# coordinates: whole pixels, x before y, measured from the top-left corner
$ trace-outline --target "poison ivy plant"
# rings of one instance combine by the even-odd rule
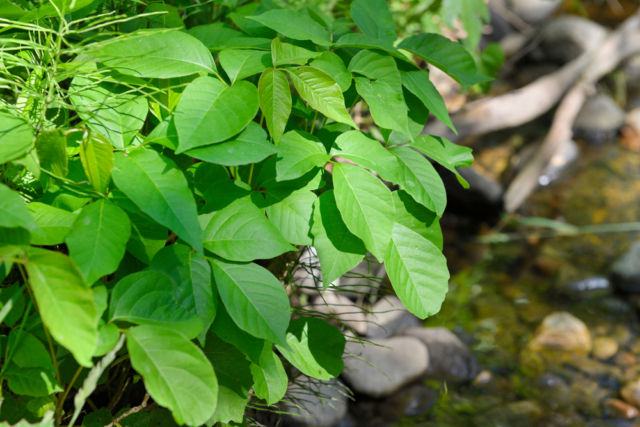
[[[301,317],[290,273],[295,254],[313,245],[326,287],[359,263],[369,253],[385,264],[393,289],[411,312],[423,318],[437,312],[447,291],[448,275],[439,221],[446,207],[446,191],[433,162],[456,174],[462,185],[468,185],[455,169],[472,163],[471,150],[420,132],[429,113],[453,128],[443,101],[420,63],[429,62],[467,86],[487,81],[464,45],[435,34],[418,34],[400,40],[385,0],[355,0],[336,17],[312,7],[282,8],[272,1],[148,2],[47,0],[0,2],[2,79],[0,120],[0,380],[4,398],[0,418],[21,425],[66,425],[80,420],[84,425],[145,425],[158,422],[194,425],[243,422],[248,406],[277,404],[284,397],[293,369],[324,381],[340,375],[345,341],[342,331],[319,317]],[[476,2],[466,1],[477,9],[472,13],[449,2],[452,13],[474,26],[481,13]],[[368,110],[372,120],[366,123],[354,119],[353,108]]]

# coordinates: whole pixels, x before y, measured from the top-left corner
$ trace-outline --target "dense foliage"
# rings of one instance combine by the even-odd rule
[[[447,205],[444,186],[431,160],[452,171],[473,161],[469,149],[420,133],[429,113],[451,126],[444,102],[415,57],[439,67],[466,87],[486,80],[463,45],[434,33],[411,35],[398,43],[392,16],[384,0],[356,0],[339,20],[309,6],[294,10],[266,0],[257,3],[240,1],[151,3],[92,0],[0,1],[0,78],[0,280],[2,420],[39,422],[44,426],[82,422],[87,426],[109,424],[127,396],[142,386],[156,404],[169,410],[178,424],[197,425],[242,421],[247,405],[273,405],[285,396],[290,366],[314,378],[327,379],[340,375],[345,340],[340,330],[318,318],[293,315],[285,285],[289,285],[292,254],[311,244],[318,253],[325,287],[359,263],[368,252],[384,263],[394,290],[410,311],[423,318],[438,311],[447,290],[448,275],[438,220]],[[360,130],[349,112],[358,103],[366,104],[374,124]],[[366,133],[375,129],[382,142]]]

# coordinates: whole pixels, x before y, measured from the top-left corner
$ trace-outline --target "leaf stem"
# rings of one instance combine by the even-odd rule
[[[62,413],[63,405],[65,401],[69,394],[72,387],[82,371],[84,367],[79,366],[71,380],[67,386],[62,396],[58,401],[55,410],[55,418],[57,422],[57,426],[62,424]]]

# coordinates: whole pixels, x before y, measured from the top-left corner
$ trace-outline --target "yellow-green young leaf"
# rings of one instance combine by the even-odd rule
[[[310,40],[316,44],[323,46],[328,46],[331,42],[328,30],[309,16],[299,11],[295,11],[288,9],[273,9],[256,16],[248,16],[248,18],[258,22],[269,28],[274,30],[286,37],[297,40]]]
[[[246,264],[234,264],[214,259],[210,259],[213,272],[218,291],[226,310],[233,321],[239,328],[256,337],[285,345],[285,335],[290,319],[290,311],[289,300],[283,286],[277,278],[266,269],[254,263]]]
[[[82,141],[80,147],[80,157],[84,171],[94,189],[99,192],[103,193],[107,190],[111,177],[111,171],[114,165],[113,154],[113,146],[102,136],[92,132],[89,137]]]
[[[16,117],[5,111],[0,111],[0,164],[16,159],[22,156],[33,146],[34,138],[32,127],[26,121],[21,118]]]
[[[233,84],[234,82],[259,73],[272,66],[270,53],[261,50],[243,49],[226,49],[221,51],[218,58],[222,67]]]
[[[36,248],[31,248],[29,252],[26,267],[29,277],[29,283],[34,295],[42,321],[56,341],[69,350],[80,365],[87,367],[92,365],[91,358],[98,342],[98,322],[99,318],[91,289],[86,284],[80,272],[70,258],[60,253]]]
[[[201,349],[179,332],[159,326],[143,325],[129,329],[127,333],[127,347],[133,368],[142,376],[146,390],[153,399],[160,405],[168,408],[178,424],[186,424],[192,426],[199,426],[207,422],[215,413],[218,397],[218,382],[213,368]]]
[[[419,234],[396,222],[393,227],[392,237],[385,256],[385,267],[394,290],[407,309],[415,315],[423,319],[438,312],[447,292],[449,275],[446,260],[440,249],[431,242]]]
[[[159,223],[169,228],[198,251],[202,252],[202,233],[197,216],[195,200],[184,176],[172,160],[159,154],[155,151],[150,149],[137,149],[127,154],[119,153],[115,155],[115,165],[112,173],[112,177],[117,187],[145,213]]]
[[[223,341],[213,333],[208,333],[204,352],[214,367],[218,382],[218,401],[215,414],[208,422],[217,423],[242,422],[244,417],[245,409],[249,399],[249,392],[253,384],[250,369],[250,363],[242,352],[235,347]]]
[[[455,174],[460,184],[465,188],[469,188],[469,184],[458,172],[455,168],[462,167],[469,167],[473,162],[472,149],[464,146],[453,143],[444,138],[430,135],[420,135],[412,142],[411,146],[418,150],[449,170]]]
[[[276,144],[278,143],[284,132],[292,107],[292,101],[289,83],[284,72],[274,69],[266,69],[260,77],[258,85],[259,99],[260,107],[265,118],[265,121],[270,134]]]
[[[198,39],[182,31],[162,29],[164,30],[145,30],[109,39],[105,42],[95,43],[86,47],[85,51],[108,67],[124,74],[140,77],[155,78],[169,78],[185,76],[201,72],[215,72],[216,68],[211,53]]]
[[[310,66],[321,70],[334,78],[344,93],[351,86],[352,76],[351,74],[347,69],[342,59],[336,54],[330,51],[326,51],[321,54],[311,61]]]
[[[28,230],[32,230],[36,229],[36,225],[32,218],[30,213],[23,199],[15,192],[5,185],[0,183],[0,227],[10,228],[19,227]]]
[[[273,65],[276,67],[288,64],[301,65],[305,65],[309,59],[319,56],[321,52],[316,52],[291,44],[281,42],[279,38],[274,38],[271,44],[271,54]]]
[[[303,373],[308,376],[323,380],[327,380],[338,376],[342,371],[344,367],[342,359],[346,341],[341,331],[321,318],[299,318],[292,321],[287,332],[287,342],[289,348],[276,345],[281,354],[293,365]]]
[[[126,213],[117,206],[107,200],[103,199],[83,207],[65,240],[69,250],[69,255],[74,261],[85,278],[87,283],[92,284],[101,277],[116,271],[125,252],[127,242],[131,233],[130,221]]]
[[[254,85],[246,81],[240,81],[231,86],[226,85],[216,78],[205,76],[196,79],[187,86],[175,111],[175,124],[179,139],[177,154],[193,148],[220,142],[232,137],[244,129],[254,117],[258,110],[258,91]]]
[[[356,77],[355,80],[357,90],[369,106],[371,115],[375,123],[380,127],[397,131],[409,138],[413,137],[409,128],[408,109],[403,96],[401,87],[395,88],[383,80],[371,80],[361,77]]]
[[[68,172],[68,158],[66,148],[66,137],[61,131],[56,129],[56,130],[41,132],[38,136],[35,143],[36,151],[42,168],[58,176],[65,177]]]
[[[351,5],[351,16],[353,20],[363,33],[370,37],[390,43],[392,43],[396,40],[397,36],[395,32],[395,26],[386,0],[355,0]]]
[[[447,201],[445,188],[441,178],[429,160],[421,154],[407,146],[397,146],[389,150],[398,157],[400,167],[397,174],[398,178],[397,183],[419,203],[436,213],[439,218],[443,214]]]
[[[216,212],[210,219],[205,228],[204,247],[215,254],[229,260],[238,261],[252,261],[256,259],[269,259],[286,252],[296,250],[284,238],[280,232],[266,217],[263,210],[259,209],[250,199],[245,197],[237,200]]]
[[[308,103],[311,107],[328,117],[338,122],[346,124],[355,128],[357,127],[348,113],[345,106],[342,91],[334,79],[323,71],[310,66],[300,66],[302,67],[288,68],[286,69],[290,76],[295,88],[302,99]]]
[[[300,177],[315,167],[323,167],[330,157],[323,144],[316,138],[301,131],[288,131],[282,138],[278,146],[278,153],[276,163],[276,179],[279,181],[292,180]]]
[[[109,310],[109,316],[112,321],[122,321],[137,324],[145,324],[161,326],[178,331],[189,339],[195,338],[203,330],[203,323],[196,313],[193,298],[189,301],[183,301],[185,292],[179,289],[168,275],[159,271],[149,270],[143,270],[126,276],[117,283],[112,292]]]
[[[449,115],[446,105],[441,95],[430,80],[427,71],[421,70],[414,70],[416,71],[401,72],[402,82],[405,88],[415,95],[434,116],[457,133]]]
[[[343,163],[334,164],[333,174],[334,192],[337,207],[345,224],[349,230],[363,241],[366,247],[381,263],[384,259],[384,254],[389,242],[395,214],[393,201],[390,190],[377,178],[365,170],[354,165]]]
[[[102,135],[116,148],[121,149],[130,144],[134,137],[144,124],[148,111],[148,103],[145,97],[134,93],[126,93],[123,88],[110,84],[105,83],[99,84],[95,81],[85,77],[75,77],[69,89],[71,100],[78,114],[88,126],[92,130]]]
[[[313,237],[313,245],[317,251],[322,273],[323,284],[325,288],[338,278],[359,264],[367,253],[363,243],[359,238],[352,234],[344,223],[336,204],[333,190],[327,190],[317,200],[314,206],[313,219],[311,230]]]
[[[408,51],[439,68],[456,80],[465,88],[473,84],[485,82],[491,80],[490,78],[481,74],[477,69],[475,61],[469,52],[459,43],[452,41],[441,35],[433,33],[424,33],[411,36],[402,41],[397,47]]]
[[[258,363],[251,363],[250,369],[254,384],[253,389],[257,397],[266,401],[269,406],[280,401],[284,396],[286,392],[288,384],[288,378],[282,362],[272,349],[271,343],[267,343],[264,347],[259,359]]]

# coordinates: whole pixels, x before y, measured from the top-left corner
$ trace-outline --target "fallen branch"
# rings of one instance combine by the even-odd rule
[[[548,164],[553,155],[571,141],[573,135],[572,128],[576,117],[589,94],[593,92],[595,83],[602,77],[611,71],[623,60],[632,55],[640,52],[640,12],[629,18],[615,31],[608,36],[589,60],[588,64],[583,73],[564,98],[556,110],[551,128],[540,147],[532,159],[510,184],[504,196],[505,209],[509,212],[516,211],[538,184],[538,178]]]

